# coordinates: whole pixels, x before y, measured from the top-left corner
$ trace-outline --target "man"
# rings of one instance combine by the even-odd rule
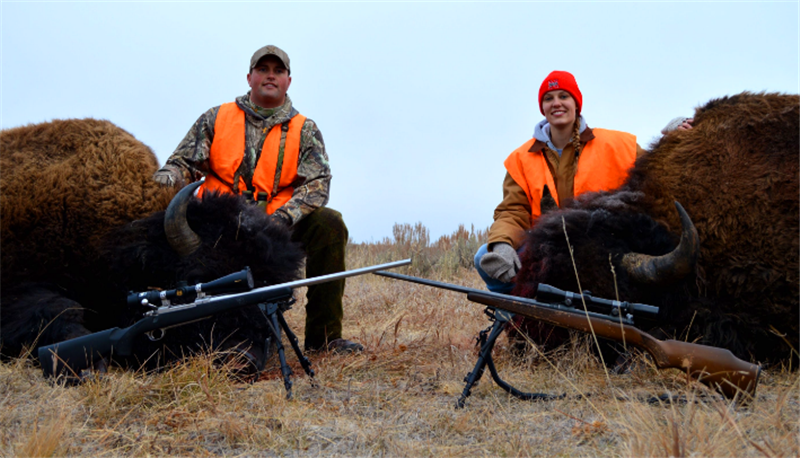
[[[291,80],[290,60],[287,54],[277,46],[267,45],[253,54],[247,79],[251,91],[233,101],[210,109],[199,118],[164,166],[153,177],[161,185],[182,187],[186,184],[207,177],[199,192],[215,191],[253,194],[273,220],[292,228],[294,241],[300,242],[307,254],[306,273],[309,278],[345,270],[345,248],[348,238],[348,231],[339,212],[325,207],[328,201],[331,175],[322,135],[314,122],[298,113],[287,93]],[[306,351],[327,350],[339,352],[363,351],[362,345],[341,338],[342,304],[345,279],[308,287],[305,347]]]

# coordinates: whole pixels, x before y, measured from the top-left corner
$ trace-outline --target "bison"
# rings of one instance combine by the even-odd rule
[[[668,134],[650,146],[650,153],[637,160],[626,182],[617,190],[584,195],[559,210],[540,217],[528,234],[513,294],[534,298],[539,281],[568,290],[590,290],[594,295],[660,306],[658,319],[638,323],[658,335],[727,348],[739,357],[763,363],[796,361],[798,344],[798,220],[798,186],[800,98],[796,95],[746,92],[713,100],[696,110],[693,129]],[[682,204],[694,224],[699,240],[699,251],[676,248],[683,230],[675,202]],[[536,341],[543,342],[553,330],[529,321],[522,326]]]
[[[265,213],[237,196],[206,193],[200,201],[188,195],[188,202],[176,202],[176,217],[165,220],[165,211],[176,191],[160,187],[151,178],[159,166],[153,151],[127,132],[106,120],[60,120],[6,130],[0,133],[0,232],[1,242],[0,289],[2,354],[15,357],[35,345],[46,345],[113,327],[126,327],[140,317],[143,310],[127,306],[127,293],[155,288],[171,289],[183,282],[190,284],[209,281],[249,266],[259,286],[295,280],[304,255],[300,247],[290,241],[289,229],[270,221]],[[168,331],[164,339],[154,343],[143,336],[137,344],[132,363],[148,361],[157,366],[189,352],[214,348],[247,347],[246,353],[254,361],[263,355],[269,328],[256,305]]]

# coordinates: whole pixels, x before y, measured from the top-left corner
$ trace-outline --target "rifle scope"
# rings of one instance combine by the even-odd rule
[[[621,313],[624,315],[631,314],[638,316],[645,315],[654,318],[659,314],[659,308],[655,306],[645,304],[622,301],[611,300],[594,297],[587,291],[584,291],[583,296],[574,292],[564,291],[547,284],[539,283],[536,295],[536,299],[543,302],[558,303],[577,308],[581,308],[584,300],[588,310],[595,312],[617,316]]]
[[[183,286],[169,290],[154,290],[143,292],[133,292],[128,295],[127,302],[129,306],[137,306],[156,307],[173,303],[188,303],[207,294],[223,294],[249,291],[254,288],[254,281],[249,266],[240,271],[224,276],[206,283],[200,283],[190,286]]]

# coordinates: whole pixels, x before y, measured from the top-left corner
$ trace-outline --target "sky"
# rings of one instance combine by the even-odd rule
[[[297,110],[316,122],[324,137],[333,175],[329,206],[342,213],[354,242],[378,241],[391,236],[394,224],[424,224],[433,240],[454,232],[460,224],[482,230],[491,226],[494,208],[502,200],[503,160],[530,137],[541,118],[537,101],[539,85],[553,69],[573,72],[583,95],[582,113],[590,126],[631,132],[645,149],[674,116],[688,116],[711,99],[746,91],[800,93],[800,2],[593,2],[17,2],[2,0],[0,7],[0,125],[2,129],[59,119],[88,117],[112,121],[155,150],[162,166],[203,111],[246,93],[250,56],[266,43],[279,46],[290,55],[293,81],[288,92]]]

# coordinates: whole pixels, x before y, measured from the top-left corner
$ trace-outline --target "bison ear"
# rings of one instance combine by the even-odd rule
[[[675,282],[683,278],[694,270],[699,251],[699,237],[696,229],[687,213],[676,200],[675,205],[679,214],[682,226],[682,233],[679,244],[672,252],[659,256],[652,256],[639,253],[628,253],[623,256],[621,265],[631,278],[640,283],[655,285],[667,285]]]
[[[180,257],[185,257],[193,253],[198,249],[202,242],[201,238],[192,230],[188,223],[186,216],[186,210],[194,192],[203,182],[194,182],[181,189],[175,196],[170,203],[165,213],[164,222],[164,228],[167,239],[170,245],[173,249]]]
[[[558,206],[550,191],[548,186],[545,183],[542,196],[540,200],[540,214],[543,215],[558,208]]]

